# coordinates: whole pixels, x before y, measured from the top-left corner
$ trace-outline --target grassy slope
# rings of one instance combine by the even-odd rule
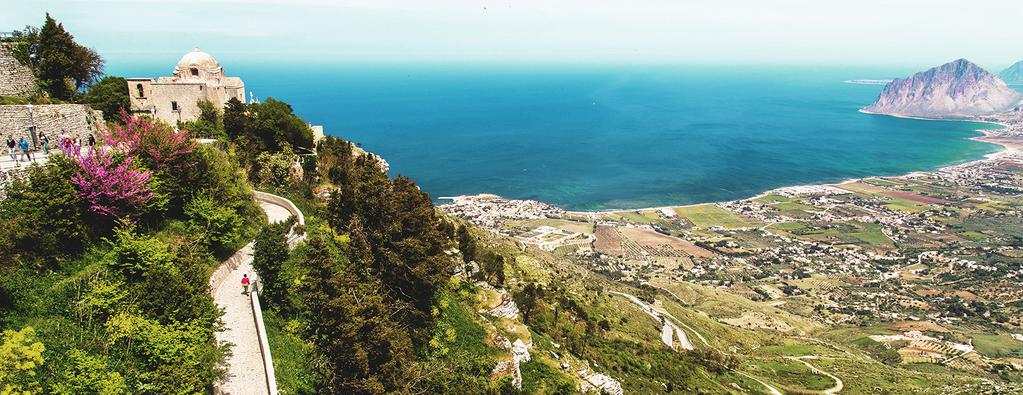
[[[878,361],[881,356],[871,354],[869,345],[853,342],[868,335],[889,332],[886,328],[829,328],[811,320],[768,305],[725,292],[684,282],[665,282],[659,284],[672,292],[659,292],[656,296],[661,308],[689,326],[684,329],[692,342],[699,348],[705,347],[691,331],[695,331],[706,338],[711,347],[743,356],[739,369],[784,390],[811,392],[829,387],[835,383],[827,376],[810,374],[805,365],[782,358],[815,355],[827,358],[809,361],[814,365],[844,379],[846,390],[842,393],[876,393],[881,390],[896,393],[927,391],[977,382],[977,378],[940,367],[924,371],[907,366],[891,366]],[[583,284],[598,284],[606,290],[617,290],[639,294],[638,290],[606,279],[557,256],[531,248],[523,252],[498,236],[488,235],[488,241],[494,247],[517,258],[508,270],[510,283],[528,279],[545,283],[554,279],[568,282],[568,292],[585,292]],[[649,316],[622,298],[608,298],[593,315],[610,320],[611,329],[606,337],[649,348],[666,349],[660,341],[660,329]],[[686,378],[694,383],[692,389],[718,393],[733,391],[732,382],[754,392],[764,390],[762,385],[735,374],[712,375],[699,368],[699,374]],[[784,333],[767,330],[740,329],[723,323],[718,319],[736,317],[747,311],[758,312],[791,325],[794,330]],[[604,371],[622,382],[627,391],[655,391],[653,383],[658,381],[627,370]],[[608,361],[622,356],[613,347],[599,350],[608,354]],[[643,366],[650,362],[635,362]]]

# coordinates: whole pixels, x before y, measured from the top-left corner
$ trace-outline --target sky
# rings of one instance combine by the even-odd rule
[[[962,56],[995,71],[1023,58],[1022,0],[469,0],[175,0],[0,0],[0,31],[19,29],[28,24],[40,26],[46,11],[62,22],[78,41],[97,50],[113,63],[157,56],[175,58],[197,46],[221,59],[242,62],[499,62],[573,63],[828,64],[933,66]]]

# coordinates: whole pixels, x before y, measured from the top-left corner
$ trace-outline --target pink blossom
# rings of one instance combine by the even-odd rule
[[[189,132],[184,130],[175,131],[167,125],[150,119],[131,115],[122,109],[120,115],[125,125],[115,125],[107,132],[101,134],[101,138],[109,145],[131,157],[143,155],[151,160],[157,171],[167,166],[176,167],[183,164],[178,162],[180,158],[192,151],[193,145]]]
[[[134,168],[133,164],[135,157],[129,156],[121,163],[116,163],[112,149],[90,149],[83,151],[80,146],[72,144],[61,147],[68,156],[75,159],[80,169],[73,175],[71,180],[78,188],[80,197],[89,204],[89,210],[99,215],[117,217],[121,217],[131,208],[139,207],[154,197],[147,185],[153,174],[147,170]]]

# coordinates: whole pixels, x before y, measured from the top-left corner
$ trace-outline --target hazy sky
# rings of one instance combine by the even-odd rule
[[[1,0],[0,31],[41,24],[44,12],[51,11],[79,40],[115,62],[154,55],[177,57],[197,45],[218,57],[239,61],[319,60],[358,62],[401,61],[493,61],[598,63],[627,62],[822,64],[935,65],[963,56],[995,71],[1023,57],[1023,0],[514,0],[406,0],[255,0]]]

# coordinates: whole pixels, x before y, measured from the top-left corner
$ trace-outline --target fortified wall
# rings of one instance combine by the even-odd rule
[[[34,77],[31,68],[26,65],[22,65],[13,55],[13,44],[9,43],[0,43],[0,96],[6,96],[27,97],[32,95],[36,90],[36,86]]]
[[[92,110],[90,106],[82,104],[55,104],[53,105],[37,105],[31,107],[27,105],[0,105],[0,142],[6,141],[7,138],[12,136],[16,139],[24,135],[31,143],[33,138],[31,131],[34,126],[37,133],[44,133],[50,138],[51,148],[56,146],[56,141],[66,133],[72,137],[76,134],[80,134],[84,141],[89,133],[96,134],[98,125],[103,125],[101,113]]]

